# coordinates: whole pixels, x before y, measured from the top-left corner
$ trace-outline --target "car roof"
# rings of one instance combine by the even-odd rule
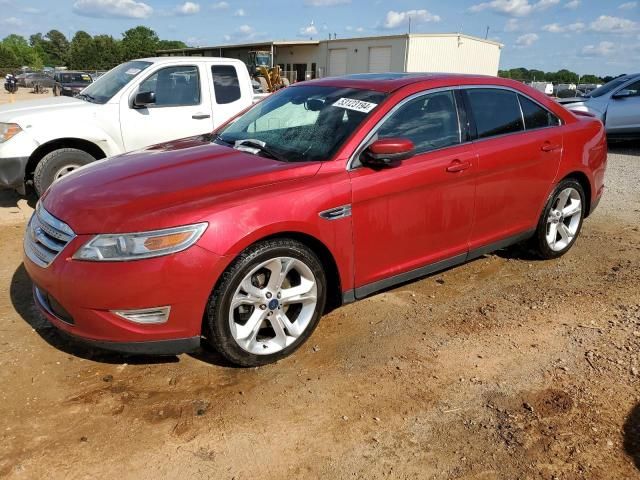
[[[157,64],[166,63],[190,63],[206,61],[213,63],[218,63],[227,64],[231,63],[238,64],[245,64],[240,60],[232,58],[220,57],[184,56],[165,56],[161,57],[150,57],[131,60],[132,61],[141,61],[152,62]]]
[[[389,93],[409,85],[418,84],[424,84],[424,87],[446,85],[474,85],[479,84],[498,85],[511,87],[523,84],[512,80],[484,75],[441,73],[364,73],[360,74],[354,74],[337,77],[329,77],[310,81],[302,84],[313,84],[319,86],[328,86],[366,89]]]

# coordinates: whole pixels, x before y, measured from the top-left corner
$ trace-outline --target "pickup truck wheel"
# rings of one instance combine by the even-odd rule
[[[256,244],[241,253],[225,272],[210,298],[205,316],[204,333],[207,340],[221,355],[234,364],[247,367],[268,364],[290,355],[306,341],[315,329],[324,310],[326,299],[326,278],[321,263],[315,254],[303,244],[289,239],[273,239]]]
[[[550,259],[557,258],[568,252],[575,242],[580,232],[584,217],[585,209],[585,196],[584,191],[580,183],[569,178],[559,183],[550,196],[540,218],[535,235],[531,240],[531,244],[536,254],[543,259]]]
[[[70,148],[64,148],[51,152],[44,156],[36,166],[34,174],[34,185],[37,195],[41,196],[53,182],[74,170],[80,167],[88,164],[96,160],[93,156],[81,150]]]

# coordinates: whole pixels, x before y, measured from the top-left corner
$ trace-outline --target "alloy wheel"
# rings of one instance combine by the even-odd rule
[[[550,210],[547,218],[546,233],[546,240],[550,249],[556,252],[566,249],[571,243],[575,237],[579,229],[582,218],[582,202],[580,194],[574,187],[569,187],[562,190],[557,196]]]
[[[311,269],[302,261],[291,257],[276,257],[263,262],[251,270],[241,281],[232,298],[229,310],[229,324],[233,338],[242,349],[252,354],[261,355],[274,354],[293,344],[306,330],[313,318],[317,303],[317,281]]]

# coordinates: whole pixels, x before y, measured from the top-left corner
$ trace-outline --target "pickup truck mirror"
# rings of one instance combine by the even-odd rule
[[[155,92],[138,92],[135,96],[133,103],[133,108],[142,108],[146,107],[151,104],[155,104],[156,100]]]
[[[393,166],[397,164],[401,161],[410,158],[414,155],[414,145],[411,140],[403,138],[386,138],[377,140],[367,147],[362,154],[360,160],[363,165],[375,169]]]

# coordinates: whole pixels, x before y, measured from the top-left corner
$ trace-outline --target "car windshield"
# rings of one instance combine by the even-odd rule
[[[83,90],[81,98],[97,103],[103,104],[107,102],[126,85],[134,78],[151,65],[151,62],[141,61],[131,61],[119,65],[102,76]]]
[[[88,74],[84,73],[65,73],[60,75],[60,83],[72,83],[87,84],[91,83],[91,78]]]
[[[587,96],[590,97],[599,97],[608,93],[622,85],[628,81],[628,77],[621,77],[611,81],[600,87],[590,92]]]
[[[215,138],[216,143],[224,144],[246,151],[284,161],[316,161],[329,159],[370,113],[385,99],[386,95],[379,92],[350,88],[306,85],[286,88],[268,97],[220,131]]]

